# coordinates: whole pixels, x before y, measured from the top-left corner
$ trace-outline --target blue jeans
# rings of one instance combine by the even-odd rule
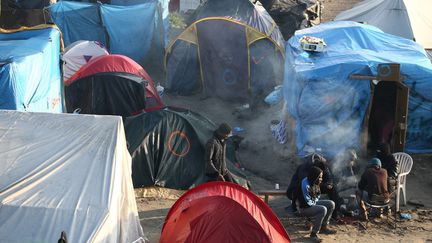
[[[312,233],[318,233],[321,228],[322,225],[327,225],[329,224],[329,220],[335,208],[335,203],[331,200],[318,200],[316,204],[316,205],[306,208],[300,208],[298,213],[302,216],[309,217],[313,217],[314,219],[313,224]]]

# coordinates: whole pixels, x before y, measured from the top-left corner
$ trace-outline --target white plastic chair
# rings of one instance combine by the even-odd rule
[[[406,177],[410,172],[412,168],[413,162],[413,160],[411,156],[405,153],[401,152],[398,152],[393,154],[395,158],[399,165],[399,169],[398,174],[396,189],[396,212],[399,212],[400,192],[402,189],[403,197],[403,203],[405,206],[407,201],[406,198]]]

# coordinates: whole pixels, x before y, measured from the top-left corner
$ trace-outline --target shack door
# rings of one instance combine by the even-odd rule
[[[393,152],[403,152],[405,146],[406,140],[407,122],[408,108],[409,88],[400,82],[394,82],[397,86],[396,100],[395,121],[395,125],[393,130],[393,134],[391,144]]]

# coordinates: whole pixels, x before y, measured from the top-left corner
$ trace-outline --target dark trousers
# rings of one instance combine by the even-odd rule
[[[333,189],[329,189],[324,185],[322,185],[320,189],[322,194],[327,194],[330,200],[334,202],[335,204],[335,209],[333,212],[333,217],[336,217],[341,205],[344,203],[343,198],[340,197],[338,193],[337,187],[334,184],[332,188]]]

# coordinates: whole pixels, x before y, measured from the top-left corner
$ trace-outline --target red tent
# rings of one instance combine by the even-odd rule
[[[154,82],[145,70],[137,63],[133,60],[128,57],[121,55],[105,55],[92,59],[86,64],[80,68],[77,72],[68,79],[64,81],[65,85],[69,85],[75,81],[85,77],[101,73],[126,73],[135,75],[141,77],[149,83],[146,87],[146,106],[145,110],[148,111],[159,109],[165,106],[160,98],[158,93],[154,85]]]
[[[237,243],[247,243],[251,242],[270,243],[289,243],[290,239],[284,228],[272,211],[261,199],[251,192],[241,186],[227,182],[209,182],[194,188],[185,193],[172,207],[167,215],[160,239],[161,243],[183,242],[194,243],[218,243],[222,242]]]

